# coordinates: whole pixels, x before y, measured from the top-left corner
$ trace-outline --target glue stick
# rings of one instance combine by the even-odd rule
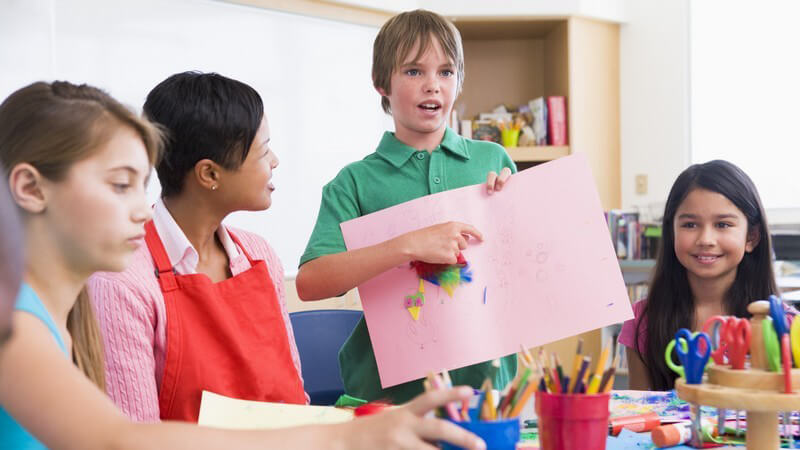
[[[654,428],[651,434],[652,440],[655,446],[659,448],[671,447],[689,442],[691,438],[691,428],[686,424],[671,424],[667,425],[664,425]]]

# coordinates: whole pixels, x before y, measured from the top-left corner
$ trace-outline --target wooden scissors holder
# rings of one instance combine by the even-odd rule
[[[750,350],[751,360],[751,367],[744,370],[734,370],[727,366],[710,366],[701,384],[687,384],[684,378],[676,379],[675,386],[679,398],[690,403],[707,406],[747,412],[746,448],[752,450],[775,449],[780,447],[780,438],[778,426],[778,412],[800,410],[800,368],[791,370],[791,379],[792,393],[785,393],[785,380],[783,372],[766,371],[767,364],[764,353],[761,322],[768,312],[760,302],[754,302],[747,308],[754,317],[750,320],[752,333]]]

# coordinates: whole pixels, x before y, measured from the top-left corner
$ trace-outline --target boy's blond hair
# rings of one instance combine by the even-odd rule
[[[464,78],[464,64],[463,51],[460,33],[452,23],[436,13],[420,9],[416,10],[402,13],[393,17],[383,25],[374,42],[373,51],[372,77],[375,88],[383,89],[388,95],[391,91],[391,77],[394,72],[406,59],[416,43],[420,44],[417,53],[414,57],[414,61],[418,60],[430,46],[432,36],[437,39],[446,55],[451,58],[455,66],[459,84],[456,92],[460,92]],[[391,113],[388,97],[382,96],[381,104],[385,113]]]

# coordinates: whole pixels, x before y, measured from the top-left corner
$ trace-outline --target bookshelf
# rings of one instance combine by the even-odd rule
[[[568,146],[533,146],[531,147],[507,147],[506,150],[513,160],[518,163],[534,163],[550,161],[560,157],[568,155],[570,151]]]
[[[550,146],[507,148],[508,153],[521,169],[574,153],[582,153],[586,155],[595,178],[604,210],[619,208],[621,203],[620,180],[619,70],[619,25],[578,17],[450,17],[462,35],[465,64],[465,77],[463,90],[456,102],[456,109],[463,118],[471,118],[482,112],[488,112],[501,103],[515,107],[541,96],[564,95],[567,101],[568,146]],[[549,352],[556,351],[562,361],[572,361],[578,338],[584,338],[584,352],[597,359],[603,342],[602,330],[598,329],[546,345]]]
[[[644,260],[620,260],[619,263],[626,285],[638,284],[643,283],[647,283],[654,267],[655,267],[655,260],[651,259],[646,259]],[[638,299],[631,299],[632,301],[636,301]]]
[[[482,112],[488,112],[501,103],[514,108],[540,96],[564,95],[567,101],[568,145],[506,148],[520,169],[578,152],[586,155],[595,177],[603,208],[607,210],[619,208],[621,201],[620,180],[619,71],[619,25],[580,17],[487,17],[457,16],[451,18],[462,35],[465,64],[465,77],[463,90],[456,102],[456,109],[463,118],[471,118]]]

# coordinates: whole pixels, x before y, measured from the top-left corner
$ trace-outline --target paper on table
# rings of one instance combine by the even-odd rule
[[[348,421],[353,418],[352,410],[323,406],[317,406],[262,402],[236,399],[224,396],[207,391],[203,391],[201,401],[198,424],[205,426],[232,429],[266,429],[279,428],[302,425],[339,423]]]
[[[670,391],[648,391],[626,390],[616,390],[611,392],[610,401],[610,409],[612,417],[616,417],[645,414],[651,412],[656,412],[662,420],[680,420],[689,418],[689,404],[679,398],[674,390]]]
[[[484,242],[471,241],[464,254],[473,271],[473,282],[460,285],[452,299],[437,286],[428,284],[421,319],[415,322],[404,306],[404,296],[415,291],[418,282],[415,273],[406,265],[394,268],[362,284],[359,290],[383,388],[423,377],[427,372],[454,369],[516,352],[520,345],[535,346],[632,318],[632,311],[591,172],[584,155],[575,154],[523,171],[513,176],[501,192],[489,195],[483,184],[437,193],[385,209],[341,224],[347,248],[351,250],[377,244],[407,232],[450,220],[472,224],[484,235]]]

